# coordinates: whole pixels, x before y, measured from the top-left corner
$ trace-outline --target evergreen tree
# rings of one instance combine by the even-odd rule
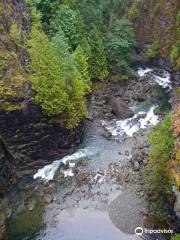
[[[64,33],[60,30],[52,39],[52,41],[58,55],[61,67],[61,74],[64,78],[67,86],[67,89],[71,89],[73,84],[74,80],[79,77],[79,73],[80,74],[84,80],[85,84],[90,84],[90,78],[88,68],[88,59],[83,49],[79,46],[76,49],[72,54],[69,50],[70,48],[67,43],[67,39],[65,38]]]
[[[107,63],[104,49],[104,45],[102,39],[95,26],[94,26],[90,33],[89,34],[89,38],[88,38],[91,51],[90,53],[89,60],[91,77],[94,79],[102,79],[106,78],[108,74],[107,67]]]
[[[32,85],[32,88],[35,92],[34,101],[39,104],[42,108],[49,116],[56,115],[63,113],[68,105],[68,96],[66,92],[66,85],[61,73],[60,69],[59,60],[54,49],[52,44],[49,41],[46,35],[35,27],[32,27],[31,39],[28,42],[29,49],[29,53],[31,58],[29,79]]]
[[[130,66],[131,62],[130,56],[135,45],[135,40],[133,31],[131,23],[127,20],[125,19],[121,19],[123,20],[118,20],[114,23],[112,32],[113,33],[109,34],[106,46],[107,57],[108,57],[109,68],[112,73],[121,73],[124,77],[128,77],[131,72]]]
[[[62,5],[60,9],[56,12],[56,14],[52,20],[51,21],[51,36],[55,35],[53,34],[57,32],[58,32],[60,27],[64,33],[65,37],[68,39],[68,43],[70,47],[71,47],[73,51],[81,41],[81,24],[77,13],[69,8],[67,5]]]
[[[81,74],[84,79],[87,83],[90,83],[90,76],[89,71],[88,58],[84,51],[81,47],[82,46],[78,46],[75,51],[73,55],[74,55],[74,58],[76,66],[78,70]]]

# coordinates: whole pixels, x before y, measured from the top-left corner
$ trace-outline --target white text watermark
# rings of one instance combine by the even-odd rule
[[[171,229],[150,229],[139,227],[138,226],[135,230],[135,234],[137,235],[150,234],[173,234],[173,230]]]

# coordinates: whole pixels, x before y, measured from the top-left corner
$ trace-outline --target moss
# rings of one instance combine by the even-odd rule
[[[15,44],[20,45],[22,42],[21,30],[20,27],[16,21],[14,20],[11,25],[10,31],[9,36],[10,34],[10,38]]]
[[[139,6],[140,0],[134,0],[131,6],[129,7],[127,15],[128,19],[133,22],[138,18],[139,10]]]
[[[150,58],[154,58],[159,54],[160,44],[158,41],[155,41],[151,46],[150,48],[145,51],[143,55],[146,57]]]
[[[157,2],[154,7],[153,9],[153,13],[156,14],[158,14],[160,12],[161,8],[161,2]]]
[[[2,9],[3,9],[2,3],[0,3],[0,31],[3,31],[4,30],[3,19]]]
[[[44,203],[39,199],[38,198],[32,211],[31,211],[27,209],[23,211],[18,214],[14,218],[10,220],[8,228],[9,228],[9,238],[7,239],[11,240],[28,239],[38,233],[43,226],[43,219],[44,207]]]
[[[24,52],[22,48],[23,46],[25,35],[25,31],[22,31],[21,19],[21,15],[17,15],[14,19],[12,12],[17,11],[17,6],[10,3],[10,1],[1,1],[0,6],[0,30],[5,30],[1,32],[3,41],[0,42],[0,80],[1,78],[0,85],[0,109],[8,111],[13,111],[24,107],[24,102],[16,101],[18,102],[12,101],[14,98],[19,99],[24,97],[24,86],[26,82],[27,77],[26,70],[25,71],[26,66],[22,62],[24,56]]]
[[[172,179],[173,179],[175,183],[177,188],[180,190],[180,150],[179,146],[180,140],[180,106],[179,104],[177,104],[174,109],[173,118],[173,126],[174,134],[176,138],[174,151],[174,155],[172,160],[171,163],[170,168],[171,166],[171,171]]]
[[[140,0],[139,4],[135,3],[138,2],[133,0],[127,11],[134,12],[134,18],[131,17],[131,13],[129,17],[130,20],[131,18],[135,28],[136,37],[140,47],[143,48],[148,43],[158,41],[160,45],[158,55],[162,57],[170,57],[170,53],[173,45],[176,43],[179,38],[177,34],[177,28],[176,17],[178,14],[180,7],[180,2],[177,0],[172,0],[168,1],[164,0],[160,0],[155,2],[154,0]],[[154,52],[149,52],[150,56],[154,56]],[[134,8],[134,11],[130,10]]]
[[[163,219],[167,217],[166,213],[166,209],[163,208],[167,203],[171,203],[175,200],[172,191],[172,185],[173,183],[169,169],[169,164],[170,164],[174,146],[174,142],[175,140],[173,134],[172,125],[172,121],[169,115],[160,125],[155,128],[149,136],[149,142],[151,143],[151,147],[149,157],[149,161],[145,171],[146,175],[145,177],[149,202],[151,209]]]

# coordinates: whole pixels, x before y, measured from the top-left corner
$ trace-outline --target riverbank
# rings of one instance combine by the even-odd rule
[[[31,180],[19,183],[19,190],[14,193],[16,197],[12,203],[12,212],[9,227],[12,230],[12,219],[17,222],[18,212],[28,211],[32,212],[36,205],[38,194],[45,205],[42,221],[44,227],[38,235],[39,227],[33,232],[28,232],[28,224],[26,224],[26,233],[31,235],[31,239],[57,239],[61,238],[70,240],[77,236],[77,240],[84,239],[92,239],[94,236],[100,239],[113,238],[118,240],[120,235],[122,239],[137,239],[135,235],[131,235],[136,227],[142,226],[148,216],[148,210],[144,193],[142,189],[143,181],[140,170],[147,162],[147,158],[149,145],[146,141],[147,135],[151,128],[159,122],[168,110],[168,98],[171,87],[170,77],[169,73],[161,70],[139,69],[132,79],[125,85],[120,82],[116,79],[109,81],[107,85],[100,83],[95,84],[94,91],[90,101],[90,112],[86,123],[83,141],[75,153],[53,163],[39,170],[33,177],[42,177],[36,181]],[[19,232],[14,229],[8,239],[23,239]],[[98,218],[102,227],[96,229],[94,224]],[[76,223],[83,226],[80,233],[76,227]],[[108,228],[107,233],[100,228]],[[44,178],[45,182],[41,182],[41,178]],[[85,226],[92,226],[92,229],[86,227]],[[120,229],[118,231],[113,225]]]

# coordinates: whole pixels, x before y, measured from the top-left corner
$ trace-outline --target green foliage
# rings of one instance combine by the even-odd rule
[[[32,100],[39,104],[48,116],[63,116],[67,126],[72,127],[76,126],[82,118],[86,115],[87,111],[85,101],[85,95],[90,91],[89,84],[89,78],[87,66],[88,66],[87,59],[83,51],[79,46],[73,54],[69,53],[68,45],[62,31],[56,34],[50,43],[46,35],[35,27],[33,27],[31,39],[28,41],[29,53],[31,58],[29,79],[32,85],[32,89],[36,92]]]
[[[88,40],[90,47],[91,50],[89,60],[91,77],[94,79],[104,79],[108,74],[107,68],[107,64],[104,47],[102,39],[96,28],[95,27],[90,31]]]
[[[176,17],[176,23],[178,27],[180,24],[180,11],[179,11]]]
[[[88,58],[85,53],[83,49],[79,46],[78,46],[73,54],[74,58],[75,64],[78,70],[81,74],[85,81],[89,84],[90,84],[90,76],[89,71]]]
[[[180,70],[180,40],[178,40],[173,47],[171,51],[170,56],[172,62],[178,70],[179,68]]]
[[[8,239],[12,240],[27,239],[31,238],[32,237],[38,232],[40,231],[43,225],[43,219],[44,207],[44,203],[39,199],[37,199],[33,210],[31,211],[28,210],[28,209],[21,212],[17,214],[17,216],[10,220],[9,225],[9,234]]]
[[[124,15],[124,12],[126,4],[126,0],[104,0],[100,2],[100,4],[101,10],[103,14],[103,21],[110,29],[111,27],[113,22],[117,20],[119,17]]]
[[[53,16],[53,12],[52,7],[53,1],[45,0],[41,1],[43,0],[34,0],[37,1],[36,6],[37,10],[41,13],[41,17],[42,21],[41,21],[43,29],[46,32],[44,33],[48,33],[50,30],[50,22]]]
[[[22,40],[21,31],[19,27],[17,22],[15,21],[13,21],[11,25],[10,31],[9,36],[10,34],[10,38],[16,45],[20,45],[22,44]]]
[[[55,17],[51,20],[51,26],[50,24],[51,30],[51,34],[53,37],[53,34],[59,31],[59,28],[61,28],[64,33],[66,38],[68,39],[68,43],[71,48],[74,49],[78,46],[77,45],[81,42],[81,35],[80,22],[78,16],[75,11],[71,10],[67,5],[63,5],[56,13]]]
[[[162,3],[161,2],[157,2],[154,7],[153,12],[155,15],[159,13],[161,9],[161,5]]]
[[[62,4],[66,4],[78,14],[78,16],[81,16],[81,21],[83,25],[84,30],[88,33],[91,29],[91,27],[95,25],[98,29],[99,31],[103,28],[103,24],[102,13],[100,5],[100,1],[92,0],[73,0],[75,1],[64,0]]]
[[[9,111],[15,110],[24,107],[23,99],[24,95],[24,88],[26,81],[26,75],[24,67],[21,60],[20,53],[20,49],[23,50],[23,46],[25,37],[26,37],[22,30],[21,25],[16,19],[10,17],[12,13],[13,9],[9,2],[0,2],[0,22],[1,38],[3,39],[0,44],[0,79],[1,77],[0,86],[0,109],[4,110]],[[9,27],[5,26],[8,19],[9,21]],[[2,11],[4,7],[7,11]]]
[[[135,20],[138,16],[139,11],[138,10],[139,5],[140,1],[141,0],[134,0],[130,6],[128,10],[127,15],[128,19],[132,22],[136,21]]]
[[[34,25],[39,25],[37,26],[41,27],[40,18],[41,20],[41,15],[39,11],[38,12],[36,7],[37,5],[41,0],[25,0],[26,3],[29,9],[31,14],[30,15],[30,20],[33,24]]]
[[[151,47],[146,50],[143,55],[146,57],[151,58],[153,58],[157,56],[159,52],[160,47],[160,43],[157,41],[155,41],[151,46]]]
[[[149,158],[149,162],[146,170],[147,186],[148,193],[150,205],[154,211],[164,217],[163,211],[166,204],[171,201],[172,197],[172,184],[171,179],[168,172],[168,166],[170,159],[171,161],[171,156],[174,144],[174,140],[173,133],[171,127],[171,117],[167,116],[163,122],[155,128],[149,136],[149,141],[151,144],[151,148]]]
[[[180,234],[177,234],[170,239],[172,240],[180,240]]]
[[[174,65],[176,69],[180,69],[180,40],[177,40],[175,44],[173,45],[170,55],[171,61]],[[176,18],[177,32],[177,33],[180,38],[180,10],[179,13],[178,13]]]
[[[49,116],[58,116],[64,119],[68,127],[75,127],[87,113],[86,100],[86,96],[89,92],[91,87],[91,79],[105,79],[108,75],[107,65],[109,60],[109,67],[110,71],[120,73],[127,76],[130,72],[130,58],[131,52],[135,44],[131,24],[126,20],[117,21],[114,25],[114,15],[122,14],[125,2],[125,0],[106,0],[102,1],[90,0],[26,0],[31,12],[31,18],[33,25],[31,37],[28,43],[28,50],[31,58],[29,79],[32,85],[34,92],[33,101],[40,105],[45,113]],[[107,46],[107,51],[105,51],[105,42],[111,41]],[[107,14],[109,21],[105,20]],[[113,30],[110,28],[113,23]],[[42,30],[46,31],[46,35]]]
[[[42,19],[43,25],[47,31],[47,28],[50,36],[53,37],[59,30],[63,31],[71,52],[75,51],[76,47],[80,45],[88,56],[89,68],[92,79],[103,79],[107,77],[108,73],[107,68],[107,64],[109,64],[109,70],[112,72],[122,73],[125,79],[131,73],[130,66],[130,56],[134,43],[134,37],[131,24],[124,20],[118,21],[119,16],[123,15],[125,7],[127,4],[125,0],[105,0],[101,1],[91,0],[70,0],[63,0],[60,2],[57,0],[40,0],[36,7],[42,12]],[[107,51],[105,51],[105,45],[107,45]],[[123,51],[122,55],[118,53]],[[117,31],[118,25],[119,21],[119,28]],[[118,41],[119,37],[122,38]],[[114,52],[118,49],[117,53]],[[110,44],[104,44],[110,42]],[[114,67],[114,61],[116,62]]]
[[[70,106],[69,109],[69,118],[68,127],[76,126],[79,122],[87,113],[86,98],[85,99],[86,94],[90,92],[90,77],[88,69],[88,60],[86,55],[81,47],[79,46],[72,55],[72,60],[74,64],[74,78],[73,82],[71,86],[71,90],[69,93]]]
[[[66,41],[66,38],[60,33],[55,36],[52,40],[57,53],[58,53],[59,61],[61,65],[61,73],[67,87],[68,99],[69,103],[68,104],[66,113],[68,118],[68,122],[67,127],[73,127],[77,125],[81,119],[85,116],[87,112],[85,96],[90,90],[90,77],[88,69],[88,59],[82,48],[78,46],[72,55],[69,51],[68,52],[69,48]],[[63,44],[65,46],[62,48]]]
[[[29,51],[31,59],[30,70],[31,72],[29,76],[29,79],[32,85],[33,90],[36,92],[34,99],[37,103],[41,105],[43,110],[50,116],[55,114],[57,115],[65,111],[66,107],[68,103],[68,98],[67,94],[65,90],[66,86],[61,74],[58,56],[57,56],[52,44],[49,41],[46,35],[35,27],[32,27],[32,33],[31,38],[28,43],[29,47]]]
[[[125,77],[129,76],[131,73],[130,65],[131,61],[130,57],[133,49],[135,46],[135,40],[133,31],[131,23],[127,20],[125,19],[121,19],[123,20],[118,20],[114,23],[112,32],[109,34],[108,39],[106,45],[106,50],[109,64],[109,68],[112,73],[120,73]]]

